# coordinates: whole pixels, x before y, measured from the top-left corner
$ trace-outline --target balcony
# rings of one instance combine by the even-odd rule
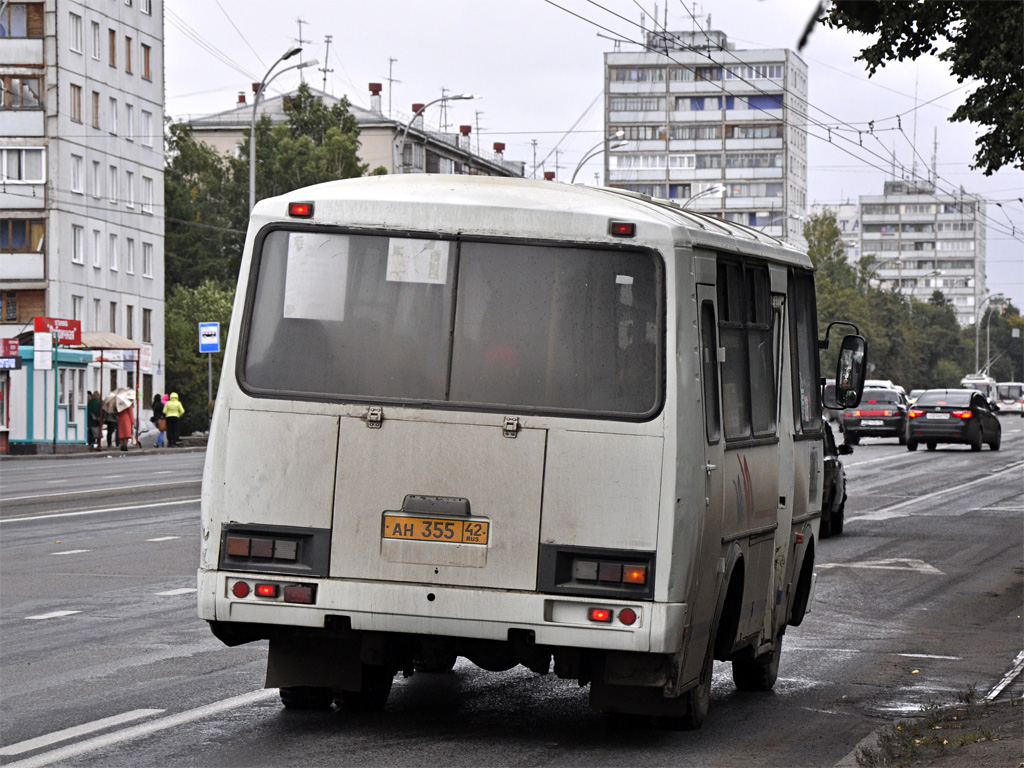
[[[40,281],[45,279],[45,253],[6,253],[0,255],[0,281],[7,283],[11,281]]]

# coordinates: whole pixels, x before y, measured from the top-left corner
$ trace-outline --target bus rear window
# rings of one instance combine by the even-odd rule
[[[257,285],[239,369],[245,387],[256,394],[305,396],[317,399],[391,401],[518,409],[525,411],[585,412],[632,418],[653,414],[660,405],[663,332],[660,274],[654,258],[645,252],[519,244],[275,230],[265,237],[258,258]]]

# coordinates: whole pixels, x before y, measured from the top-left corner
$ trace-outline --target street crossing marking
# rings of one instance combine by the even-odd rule
[[[992,701],[1018,676],[1024,671],[1024,650],[1016,656],[1012,667],[1002,679],[989,693],[985,698],[986,701]]]
[[[828,569],[838,567],[886,570],[906,570],[935,575],[944,575],[942,571],[933,566],[918,559],[903,559],[897,558],[872,561],[865,561],[857,563],[827,563],[816,565],[817,569]]]
[[[57,611],[45,614],[24,617],[28,620],[42,620],[61,617],[81,613],[81,611],[75,610],[66,610],[62,611]]]
[[[163,713],[163,709],[140,709],[105,718],[38,737],[0,748],[0,756],[7,756],[20,754],[88,734],[99,730]]]

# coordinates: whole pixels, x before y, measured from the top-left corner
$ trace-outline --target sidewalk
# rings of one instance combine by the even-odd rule
[[[103,446],[98,450],[88,450],[83,443],[82,450],[76,450],[68,452],[27,454],[0,454],[0,461],[31,459],[77,459],[107,456],[128,456],[169,452],[189,452],[204,451],[208,440],[207,435],[181,437],[181,446],[172,448],[165,447],[157,448],[153,445],[153,437],[142,436],[141,445],[132,445],[126,451],[122,451],[117,447],[109,447]]]

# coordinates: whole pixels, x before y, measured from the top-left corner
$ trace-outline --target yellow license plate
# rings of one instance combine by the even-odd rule
[[[382,535],[386,539],[487,545],[489,536],[489,521],[477,519],[457,519],[413,516],[384,513]]]

